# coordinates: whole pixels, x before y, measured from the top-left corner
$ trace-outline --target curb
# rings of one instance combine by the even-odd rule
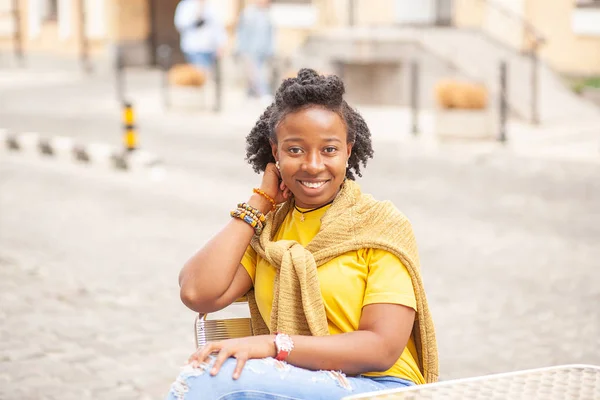
[[[121,171],[150,169],[163,165],[162,161],[152,153],[140,150],[128,152],[106,144],[98,143],[83,144],[76,142],[73,138],[61,136],[44,136],[34,132],[14,134],[0,128],[0,151],[4,150],[54,159],[86,165],[96,165],[110,169],[123,170]]]

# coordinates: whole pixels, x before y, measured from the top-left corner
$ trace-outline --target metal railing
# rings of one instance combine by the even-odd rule
[[[85,0],[79,0],[78,2],[79,20],[80,18],[79,29],[79,55],[82,68],[86,73],[91,73],[93,68],[90,57],[90,46],[89,39],[87,35],[87,15],[85,7]]]
[[[542,45],[546,43],[546,37],[529,21],[523,16],[491,0],[477,0],[505,17],[513,21],[522,27],[525,35],[524,39],[530,43],[529,48],[527,52],[530,58],[531,73],[530,78],[531,104],[530,102],[530,119],[533,124],[539,124],[540,120],[539,103],[539,72],[540,68],[539,59],[539,50]]]
[[[491,0],[476,0],[490,7],[501,14],[507,18],[512,20],[516,22],[522,26],[527,33],[533,37],[535,43],[539,44],[543,44],[546,39],[544,35],[530,22],[523,16],[510,9],[503,6],[495,1]],[[442,1],[444,0],[437,0]]]

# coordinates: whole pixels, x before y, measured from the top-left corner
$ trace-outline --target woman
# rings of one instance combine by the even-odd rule
[[[434,331],[421,281],[416,246],[410,223],[391,203],[377,201],[362,192],[354,180],[373,153],[369,130],[363,118],[343,100],[344,84],[335,76],[319,76],[314,70],[302,69],[296,78],[286,79],[277,91],[274,103],[267,108],[247,138],[247,159],[256,172],[264,171],[261,185],[248,200],[232,212],[232,220],[186,263],[179,276],[182,301],[195,312],[208,313],[224,308],[243,295],[248,293],[255,336],[207,344],[192,355],[171,390],[169,399],[338,399],[351,394],[409,386],[437,380],[437,352]]]

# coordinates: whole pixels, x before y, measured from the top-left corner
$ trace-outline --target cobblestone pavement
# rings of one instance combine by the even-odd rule
[[[193,349],[192,326],[193,314],[179,302],[176,276],[183,261],[228,219],[227,212],[236,201],[245,198],[259,177],[242,173],[235,179],[220,173],[218,165],[202,174],[172,171],[160,182],[138,176],[96,171],[4,154],[0,166],[0,319],[0,399],[158,399],[164,396],[184,359]],[[600,172],[597,166],[527,161],[499,155],[461,159],[406,155],[399,159],[391,149],[382,149],[362,182],[364,189],[392,201],[412,219],[421,249],[424,276],[439,335],[442,378],[446,379],[566,363],[600,363],[600,245]],[[222,160],[233,168],[242,168],[241,158]]]

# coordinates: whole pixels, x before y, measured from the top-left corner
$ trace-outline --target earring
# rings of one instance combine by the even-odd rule
[[[279,161],[276,161],[276,165],[275,163],[277,169],[280,170],[280,168]]]
[[[349,163],[347,160],[346,166],[347,170],[349,166]]]

